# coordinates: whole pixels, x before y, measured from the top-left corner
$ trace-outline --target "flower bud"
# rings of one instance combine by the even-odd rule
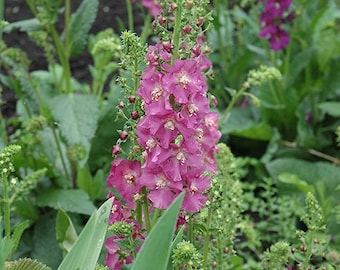
[[[118,155],[121,151],[121,149],[119,145],[114,145],[113,148],[112,152],[112,156],[114,156]]]
[[[121,131],[119,135],[120,139],[124,141],[125,140],[126,140],[128,136],[128,132],[124,130],[122,131]]]
[[[130,103],[134,103],[136,98],[134,98],[136,97],[132,95],[128,97],[128,99]]]
[[[138,111],[133,111],[132,113],[131,111],[131,116],[133,120],[135,120],[139,118],[139,114]]]
[[[190,25],[185,25],[182,30],[183,30],[184,35],[185,34],[189,34],[191,32],[192,28]]]
[[[121,100],[118,105],[119,110],[120,109],[123,109],[124,108],[124,104]]]

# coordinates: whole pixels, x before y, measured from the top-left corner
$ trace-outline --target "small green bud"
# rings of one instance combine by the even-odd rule
[[[252,85],[257,86],[269,81],[274,80],[280,80],[282,76],[280,72],[277,68],[273,67],[262,66],[257,70],[252,70],[249,72],[247,81],[244,83],[244,87],[248,88]]]
[[[110,226],[109,225],[108,231],[112,232],[113,233],[118,235],[122,235],[126,237],[130,237],[132,234],[133,230],[133,226],[132,224],[121,221],[120,222],[116,222]]]
[[[183,241],[179,243],[178,243],[175,249],[173,250],[172,261],[175,269],[201,269],[202,263],[202,256],[197,250],[194,246],[193,244],[188,241]]]

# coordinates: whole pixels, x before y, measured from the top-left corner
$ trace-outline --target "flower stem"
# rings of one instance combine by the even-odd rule
[[[151,25],[151,15],[148,13],[144,19],[144,24],[142,30],[142,32],[140,36],[141,44],[144,44],[147,40],[147,38],[152,31],[151,30],[150,23]]]
[[[173,42],[174,48],[173,52],[172,59],[171,63],[174,64],[175,60],[179,58],[179,51],[180,39],[181,27],[182,7],[182,3],[180,3],[177,7],[175,15],[175,22],[173,38]]]
[[[128,15],[128,26],[130,31],[133,32],[134,32],[134,26],[133,13],[131,0],[126,0],[127,11]]]
[[[148,206],[148,202],[146,190],[145,186],[142,190],[143,195],[143,206],[142,204],[143,210],[145,223],[147,231],[148,234],[151,231],[152,227],[151,225],[149,211]]]
[[[205,235],[204,239],[203,254],[203,261],[202,268],[205,269],[207,268],[207,264],[209,248],[210,238],[210,230],[211,216],[212,212],[210,208],[208,208],[207,228],[208,228]]]
[[[59,141],[54,127],[52,125],[51,129],[52,129],[53,136],[57,146],[58,151],[61,161],[62,165],[65,175],[66,178],[69,185],[72,184],[71,181],[66,165],[65,159],[62,153],[61,147]]]
[[[11,231],[10,218],[10,208],[9,193],[8,178],[9,177],[5,176],[2,181],[3,183],[3,201],[4,203],[3,208],[4,222],[5,236],[9,236]]]
[[[238,101],[239,97],[243,95],[243,93],[248,89],[244,87],[243,88],[235,93],[235,95],[233,95],[231,100],[227,107],[223,113],[221,117],[220,122],[222,123],[224,122],[226,118],[229,114],[232,109],[237,101]]]

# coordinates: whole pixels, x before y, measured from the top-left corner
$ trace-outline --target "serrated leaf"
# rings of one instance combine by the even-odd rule
[[[60,95],[53,98],[49,103],[50,110],[58,125],[64,138],[69,146],[78,147],[78,146],[82,147],[85,152],[83,158],[79,161],[79,165],[83,166],[86,162],[88,158],[91,147],[91,141],[95,134],[97,127],[98,117],[99,111],[98,98],[93,95],[72,94],[65,95]]]
[[[336,117],[340,117],[340,102],[324,102],[318,105],[319,109],[320,109],[325,112],[332,116]]]
[[[98,8],[98,0],[84,0],[80,5],[75,13],[71,15],[70,32],[70,43],[71,41],[70,55],[74,56],[80,54],[83,50],[85,46],[87,36],[90,29],[96,17],[97,12]]]
[[[21,259],[14,261],[6,262],[5,265],[5,269],[8,270],[52,270],[51,268],[40,262],[27,258],[23,258],[25,259]]]
[[[168,261],[170,256],[171,250],[171,245],[173,237],[175,226],[180,208],[184,197],[185,193],[181,193],[169,207],[159,219],[156,224],[152,229],[150,233],[147,237],[132,266],[132,270],[146,269],[151,270],[163,270],[167,269]]]
[[[4,33],[9,33],[14,30],[17,29],[24,32],[29,32],[41,29],[41,24],[40,24],[38,19],[36,18],[30,18],[32,19],[28,19],[22,20],[8,24],[3,30]]]
[[[17,249],[22,235],[24,231],[28,228],[29,224],[29,222],[30,221],[26,220],[15,226],[12,236],[11,235],[12,247],[11,254],[13,254],[16,250]]]
[[[106,232],[108,224],[108,220],[112,205],[113,198],[108,200],[94,213],[92,215],[81,233],[77,241],[74,245],[71,250],[67,255],[58,268],[58,270],[91,270],[95,269],[96,264],[105,239]]]
[[[82,214],[89,215],[96,209],[92,202],[90,201],[89,197],[83,190],[75,189],[71,190],[59,189],[48,189],[40,194],[37,198],[37,205],[41,207],[47,206],[56,209],[62,208],[64,211]]]
[[[65,211],[59,208],[56,220],[56,237],[59,244],[63,250],[67,253],[70,251],[73,245],[76,241],[78,237],[75,229],[73,225],[72,221]]]

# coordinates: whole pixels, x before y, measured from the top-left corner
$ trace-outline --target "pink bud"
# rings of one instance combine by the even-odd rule
[[[120,146],[118,145],[114,145],[113,147],[112,156],[115,156],[119,154],[121,150]]]
[[[126,140],[128,136],[128,132],[124,130],[120,132],[119,136],[121,140]]]

